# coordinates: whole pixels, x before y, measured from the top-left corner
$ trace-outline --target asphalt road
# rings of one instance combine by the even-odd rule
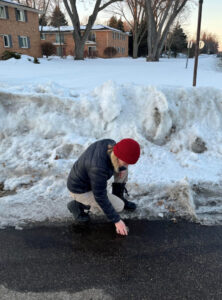
[[[121,237],[116,235],[112,224],[108,223],[102,224],[94,224],[84,227],[72,225],[61,227],[41,227],[23,230],[6,229],[0,231],[0,300],[27,299],[31,300],[42,299],[94,299],[100,299],[104,300],[115,299],[196,299],[200,300],[209,299],[222,299],[222,227],[210,227],[183,222],[175,224],[170,222],[148,221],[125,221],[130,229],[129,236]]]

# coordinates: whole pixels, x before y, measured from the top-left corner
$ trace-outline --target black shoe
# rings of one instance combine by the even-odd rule
[[[124,204],[124,209],[132,211],[134,211],[136,208],[137,207],[135,203],[132,202],[125,199],[123,200],[125,205]]]
[[[90,218],[89,214],[90,206],[88,205],[83,205],[83,204],[78,202],[74,200],[67,204],[67,207],[74,217],[76,221],[83,223],[91,221],[90,220]],[[86,210],[87,212],[84,211]]]
[[[125,188],[126,183],[113,183],[112,186],[112,194],[116,195],[118,197],[123,201],[125,205],[124,204],[124,209],[132,211],[134,211],[136,208],[137,207],[135,203],[132,202],[125,199],[124,194],[125,192],[129,197],[126,187]]]

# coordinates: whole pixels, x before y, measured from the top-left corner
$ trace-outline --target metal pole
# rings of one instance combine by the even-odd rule
[[[186,70],[188,66],[189,55],[190,51],[189,44],[188,46],[188,50],[186,64]]]
[[[194,67],[193,82],[193,86],[196,86],[197,71],[198,63],[199,48],[200,36],[201,23],[202,13],[202,8],[203,0],[199,0],[199,7],[198,18],[197,35],[196,39],[195,56],[195,63]]]

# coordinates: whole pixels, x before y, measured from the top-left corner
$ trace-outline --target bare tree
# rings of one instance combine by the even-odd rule
[[[201,48],[201,53],[211,54],[215,54],[218,53],[219,44],[218,39],[215,34],[204,32],[201,35],[201,39],[204,43],[204,46],[202,50]]]
[[[42,16],[40,17],[45,18],[46,18],[46,16],[48,12],[50,6],[50,2],[53,2],[50,0],[42,0],[42,8],[41,8],[43,12]],[[41,33],[43,29],[43,24],[41,24],[41,31],[40,29]]]
[[[80,22],[79,16],[77,8],[76,0],[63,0],[64,4],[72,22],[74,28],[73,35],[74,40],[75,44],[75,59],[78,60],[84,60],[84,47],[93,25],[99,12],[106,8],[106,7],[115,2],[122,1],[124,0],[107,0],[109,1],[96,0],[92,14],[89,17],[88,22],[84,30],[81,31]]]
[[[40,18],[43,20],[45,19],[45,20],[47,19],[47,15],[49,11],[53,7],[55,0],[17,0],[17,2],[32,8],[37,9],[43,12]],[[43,21],[41,25],[41,30],[40,30],[42,33]]]
[[[43,13],[47,12],[48,9],[50,5],[53,1],[54,0],[17,0],[18,3],[25,5],[29,7],[31,7],[35,9],[41,10]]]
[[[148,35],[147,39],[148,47],[148,52],[147,61],[158,61],[166,39],[171,26],[175,20],[178,15],[183,9],[189,0],[145,0],[146,6],[147,19]]]
[[[124,3],[116,3],[115,6],[113,4],[112,14],[115,10],[115,14],[122,16],[125,20],[129,28],[132,32],[133,38],[133,58],[137,58],[138,56],[138,49],[141,42],[147,30],[146,21],[145,0],[125,0]]]

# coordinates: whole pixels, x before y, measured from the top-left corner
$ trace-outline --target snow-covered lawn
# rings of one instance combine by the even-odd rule
[[[129,58],[104,60],[100,59],[75,61],[71,58],[61,59],[56,57],[49,60],[42,58],[39,65],[34,64],[24,55],[21,60],[0,61],[0,183],[4,184],[4,189],[15,193],[0,198],[0,227],[11,226],[19,227],[31,222],[41,222],[66,221],[71,217],[65,205],[70,200],[66,185],[66,180],[71,167],[77,157],[90,143],[103,138],[112,138],[117,141],[126,137],[132,137],[140,143],[142,148],[142,155],[138,163],[129,169],[129,190],[131,197],[139,204],[137,212],[130,216],[142,218],[158,218],[183,216],[206,223],[222,223],[222,191],[220,187],[222,180],[222,73],[218,65],[218,59],[214,56],[200,56],[197,87],[192,88],[193,60],[189,60],[188,69],[185,69],[186,58],[162,59],[157,63],[146,63],[144,59],[133,60]]]
[[[145,58],[141,58],[134,60],[130,58],[102,59],[88,59],[84,61],[74,61],[72,57],[65,59],[61,59],[58,57],[48,59],[40,59],[40,65],[28,61],[28,57],[23,56],[21,60],[12,59],[7,61],[0,61],[0,88],[7,88],[7,91],[30,92],[39,93],[43,92],[56,94],[59,96],[72,96],[72,93],[77,94],[83,92],[90,91],[106,82],[110,80],[114,81],[118,84],[131,84],[146,85],[184,87],[191,87],[193,80],[193,68],[194,60],[190,58],[187,70],[185,67],[186,63],[186,58],[170,59],[161,59],[160,62],[146,63]],[[197,83],[198,87],[221,87],[221,73],[215,70],[219,60],[212,56],[201,56],[199,60],[199,69]]]

